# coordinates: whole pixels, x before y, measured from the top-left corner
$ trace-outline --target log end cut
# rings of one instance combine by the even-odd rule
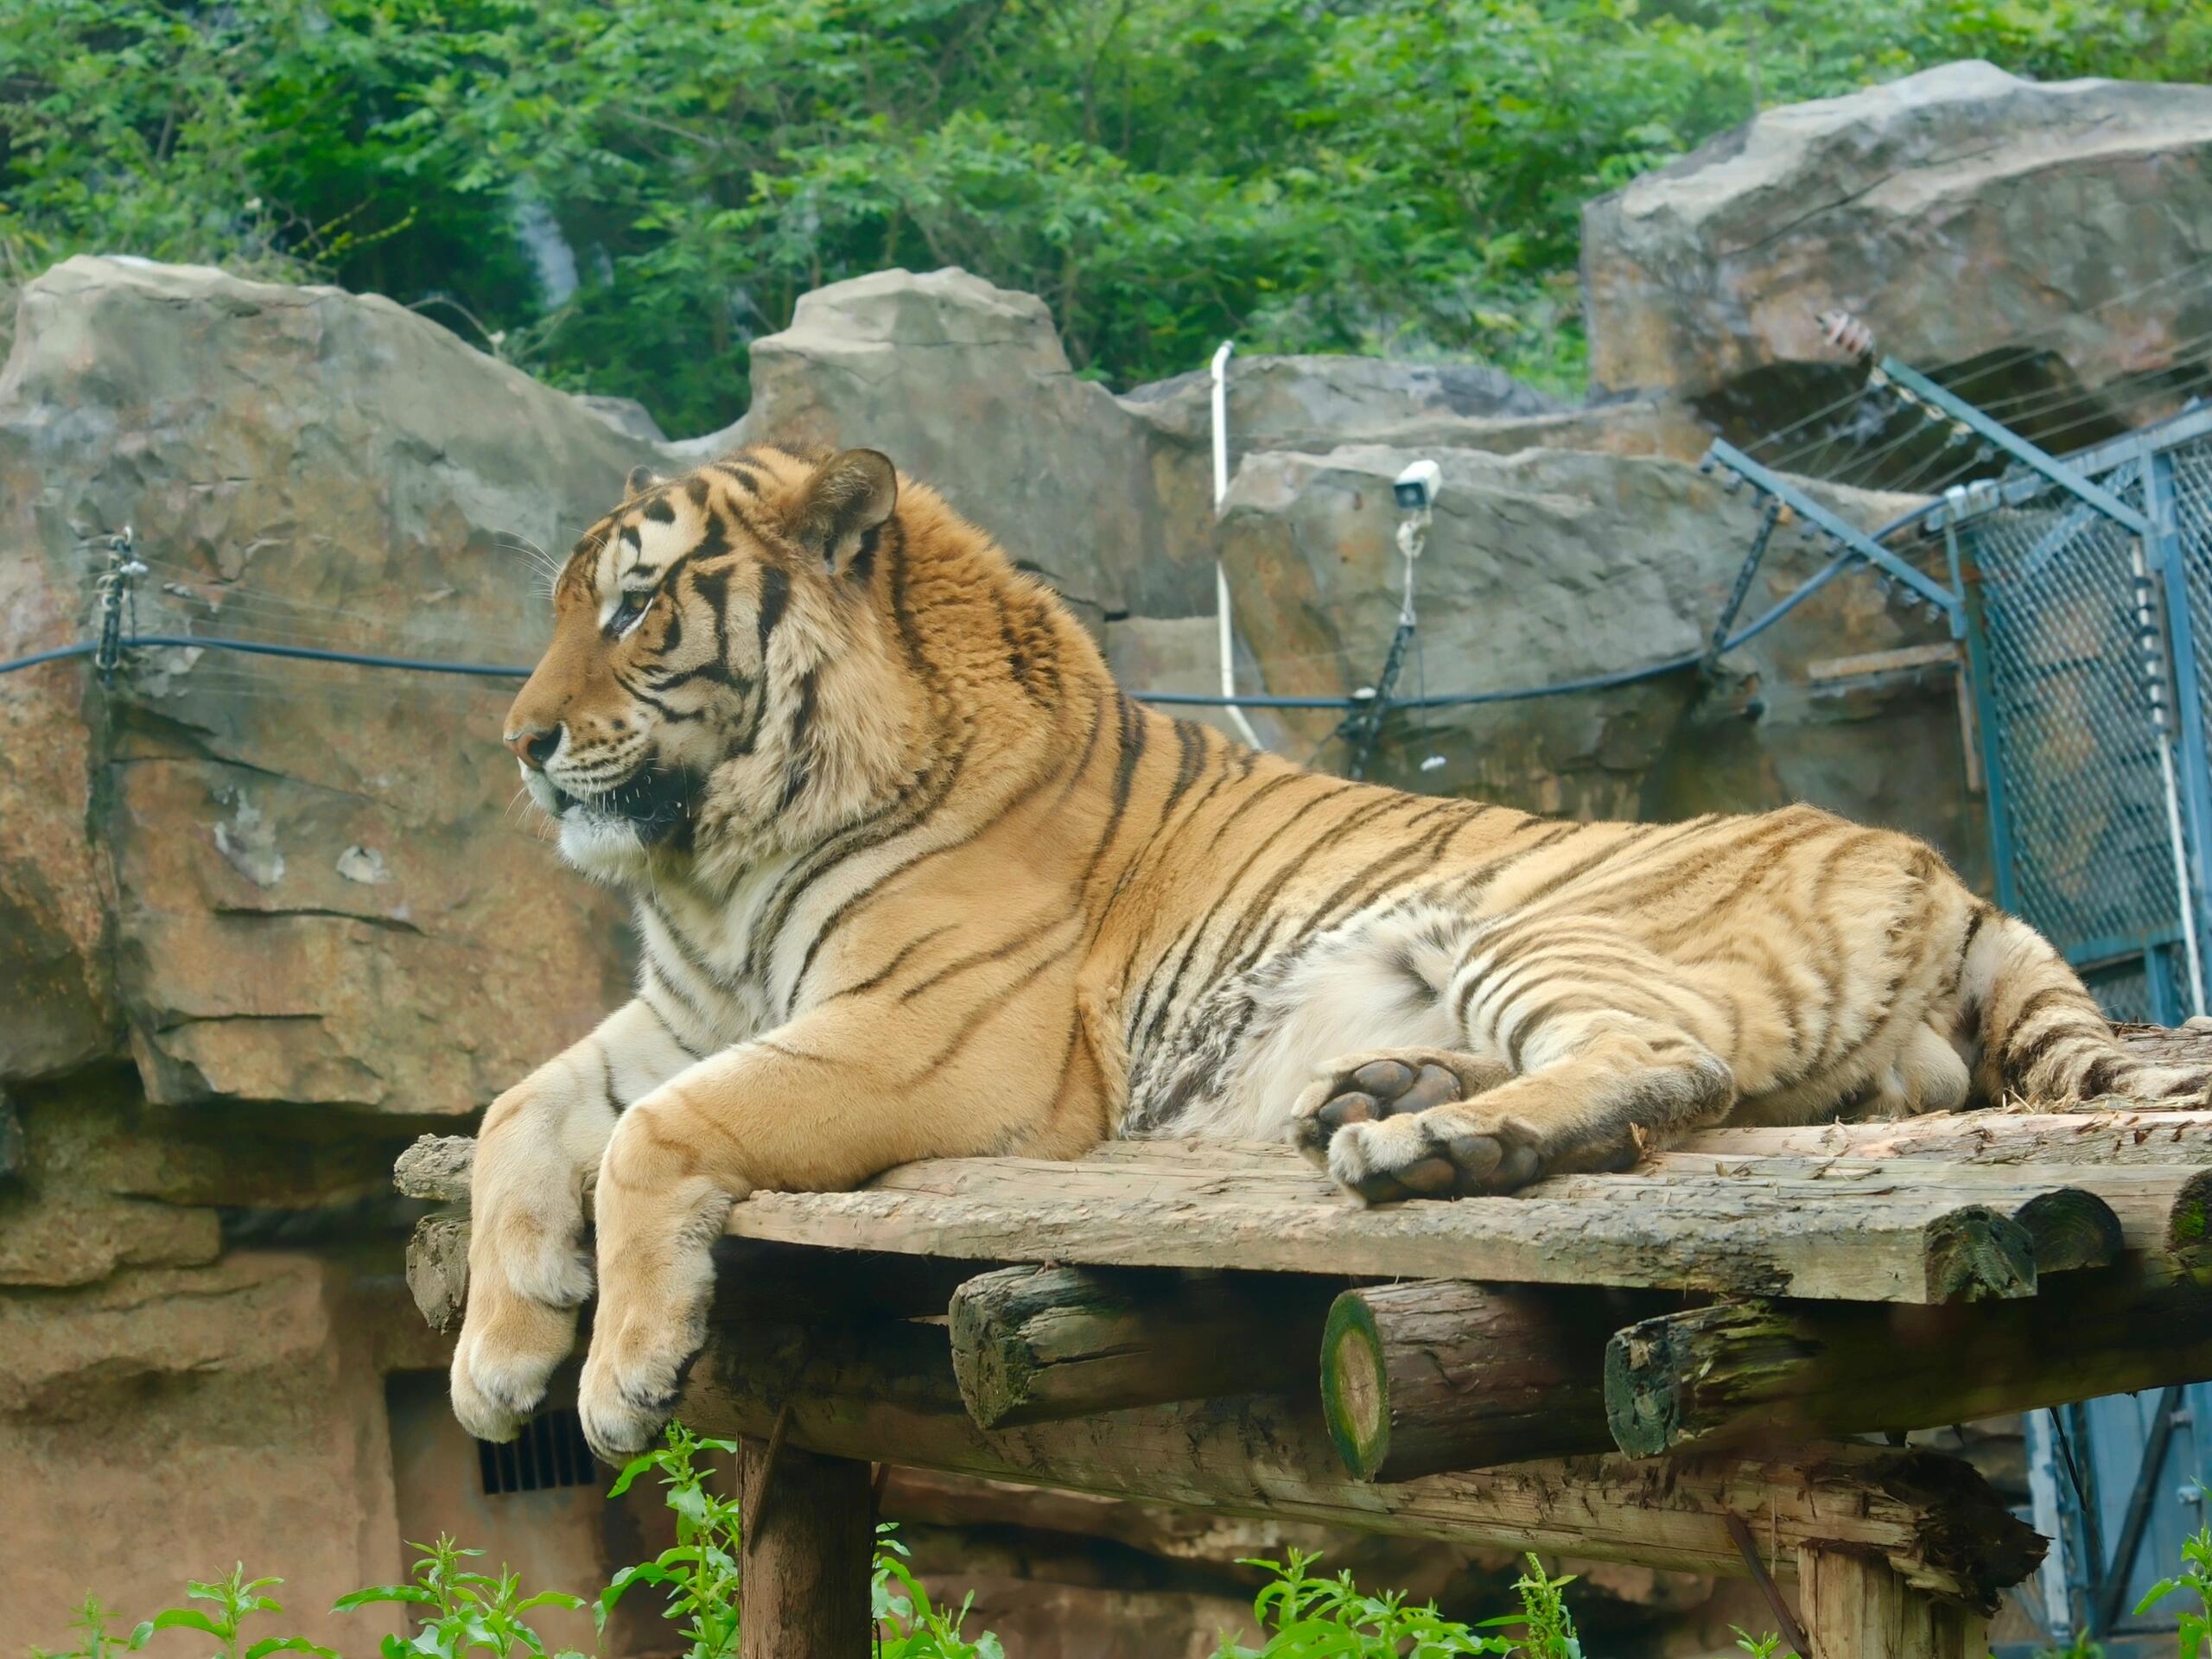
[[[1382,1338],[1371,1309],[1363,1297],[1348,1293],[1333,1301],[1324,1328],[1321,1372],[1323,1414],[1332,1441],[1348,1471],[1361,1480],[1375,1480],[1389,1457],[1390,1435],[1389,1388]]]

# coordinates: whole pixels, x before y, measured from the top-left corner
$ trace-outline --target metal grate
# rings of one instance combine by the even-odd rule
[[[546,1410],[527,1421],[513,1443],[478,1442],[482,1492],[492,1497],[569,1487],[594,1487],[598,1484],[598,1471],[575,1408]]]
[[[2135,615],[2137,538],[2112,520],[2056,488],[1967,518],[1958,528],[1961,550],[1979,577],[1976,690],[1986,728],[2000,900],[2050,936],[2083,975],[2113,1017],[2175,1023],[2190,1010],[2177,864],[2191,856],[2175,844]],[[2156,521],[2169,505],[2173,531],[2142,547],[2156,595],[2186,594],[2186,603],[2164,622],[2163,647],[2177,696],[2190,702],[2175,749],[2189,837],[2212,832],[2204,817],[2202,730],[2212,727],[2212,686],[2196,672],[2190,641],[2212,639],[2212,435],[2198,419],[2102,451],[2097,482]]]

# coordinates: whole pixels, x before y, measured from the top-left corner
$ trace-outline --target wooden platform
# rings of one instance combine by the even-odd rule
[[[2190,1256],[2207,1247],[2205,1217],[2212,1198],[2212,1116],[2132,1112],[2075,1119],[2008,1117],[1999,1131],[1965,1115],[1897,1125],[1711,1132],[1628,1174],[1557,1177],[1519,1196],[1365,1208],[1286,1146],[1192,1140],[1109,1143],[1077,1163],[1018,1158],[936,1160],[893,1169],[855,1193],[760,1193],[731,1212],[732,1236],[814,1248],[987,1260],[1338,1274],[1371,1278],[1450,1277],[1518,1283],[1592,1284],[1807,1299],[1927,1303],[2032,1295],[2040,1272],[2109,1264],[2124,1247]],[[419,1197],[465,1198],[466,1142],[425,1141],[402,1158],[400,1186]]]
[[[1363,1208],[1284,1147],[1190,1141],[1117,1142],[1077,1161],[953,1160],[893,1169],[857,1193],[759,1194],[733,1210],[711,1340],[680,1407],[694,1427],[781,1441],[812,1459],[886,1462],[1182,1506],[1795,1582],[1836,1632],[1872,1604],[1897,1610],[1897,1655],[1980,1659],[1977,1618],[2031,1570],[2044,1546],[1964,1464],[1848,1438],[2212,1375],[2212,1113],[2114,1109],[2057,1116],[1978,1112],[1890,1123],[1709,1132],[1624,1174],[1560,1177],[1516,1197]],[[433,1323],[450,1321],[465,1295],[467,1215],[452,1208],[425,1219],[410,1249],[410,1281]],[[451,1206],[466,1203],[471,1142],[427,1137],[400,1160],[400,1189]],[[1820,1659],[1847,1652],[1817,1628],[1808,1637]]]

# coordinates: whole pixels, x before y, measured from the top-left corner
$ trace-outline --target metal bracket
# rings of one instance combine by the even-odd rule
[[[2152,526],[2144,514],[1925,376],[1894,358],[1885,357],[1870,377],[1869,385],[1889,385],[1908,401],[1926,406],[1952,422],[1961,423],[1983,439],[2063,489],[2138,535],[2149,535]]]
[[[126,639],[137,633],[134,586],[137,578],[149,574],[149,567],[135,556],[133,530],[128,525],[109,539],[108,565],[95,583],[100,632],[93,659],[96,671],[103,683],[111,684],[120,666]]]
[[[1746,480],[1764,494],[1781,500],[1802,519],[1942,610],[1956,638],[1964,626],[1962,603],[1959,596],[1821,505],[1788,480],[1760,465],[1726,441],[1715,439],[1708,450],[1707,463],[1717,462]]]

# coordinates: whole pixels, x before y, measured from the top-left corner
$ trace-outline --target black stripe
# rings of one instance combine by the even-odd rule
[[[758,612],[758,650],[760,661],[765,668],[771,635],[786,610],[790,590],[790,577],[785,570],[774,565],[766,565],[762,568]]]

